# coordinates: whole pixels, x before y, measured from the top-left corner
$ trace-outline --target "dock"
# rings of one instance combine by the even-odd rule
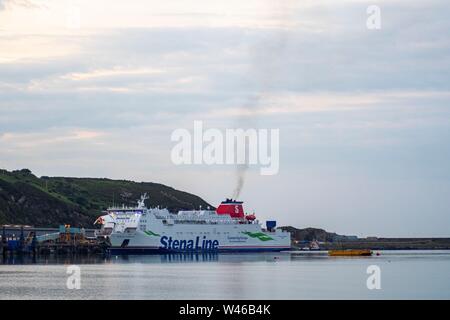
[[[36,228],[28,226],[7,226],[5,225],[1,227],[0,240],[0,251],[3,257],[14,255],[65,255],[69,254],[74,255],[103,254],[107,253],[109,246],[106,238],[96,236],[95,228],[87,230],[80,228],[74,228],[68,225],[62,225],[58,228]]]

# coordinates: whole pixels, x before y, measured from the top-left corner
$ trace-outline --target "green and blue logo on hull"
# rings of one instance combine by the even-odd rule
[[[252,238],[256,238],[260,240],[261,241],[267,241],[274,240],[274,239],[267,235],[261,232],[253,232],[255,233],[249,232],[241,232]]]
[[[158,236],[159,238],[160,234],[155,233],[149,230],[148,231],[144,231],[145,234],[149,236]]]

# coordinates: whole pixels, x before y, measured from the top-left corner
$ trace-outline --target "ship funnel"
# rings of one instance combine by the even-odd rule
[[[224,202],[223,200],[217,209],[216,208],[216,213],[219,214],[227,214],[231,216],[233,218],[244,218],[243,202],[234,200],[232,199],[226,199]]]

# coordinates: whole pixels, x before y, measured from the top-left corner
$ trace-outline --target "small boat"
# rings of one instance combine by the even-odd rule
[[[329,250],[328,253],[329,256],[370,256],[372,255],[372,251],[369,249],[348,249],[344,250]]]
[[[313,240],[310,244],[310,250],[315,251],[319,251],[320,249],[319,242],[317,240]]]

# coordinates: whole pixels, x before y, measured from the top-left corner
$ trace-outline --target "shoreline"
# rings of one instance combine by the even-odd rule
[[[333,241],[319,241],[319,247],[321,251],[333,250],[358,249],[383,250],[450,250],[450,238],[444,238],[440,237],[414,238],[409,237],[407,238],[361,238],[349,240]],[[2,237],[3,229],[5,230],[7,238],[11,238],[20,239],[22,232],[25,239],[32,233],[39,235],[47,234],[58,231],[58,228],[46,227],[37,227],[12,225],[0,226],[1,230],[0,237]],[[291,250],[298,251],[317,251],[315,250],[304,250],[304,247],[308,245],[311,241],[299,241],[292,238]],[[85,229],[84,231],[87,237],[92,239],[95,235],[95,229]]]

